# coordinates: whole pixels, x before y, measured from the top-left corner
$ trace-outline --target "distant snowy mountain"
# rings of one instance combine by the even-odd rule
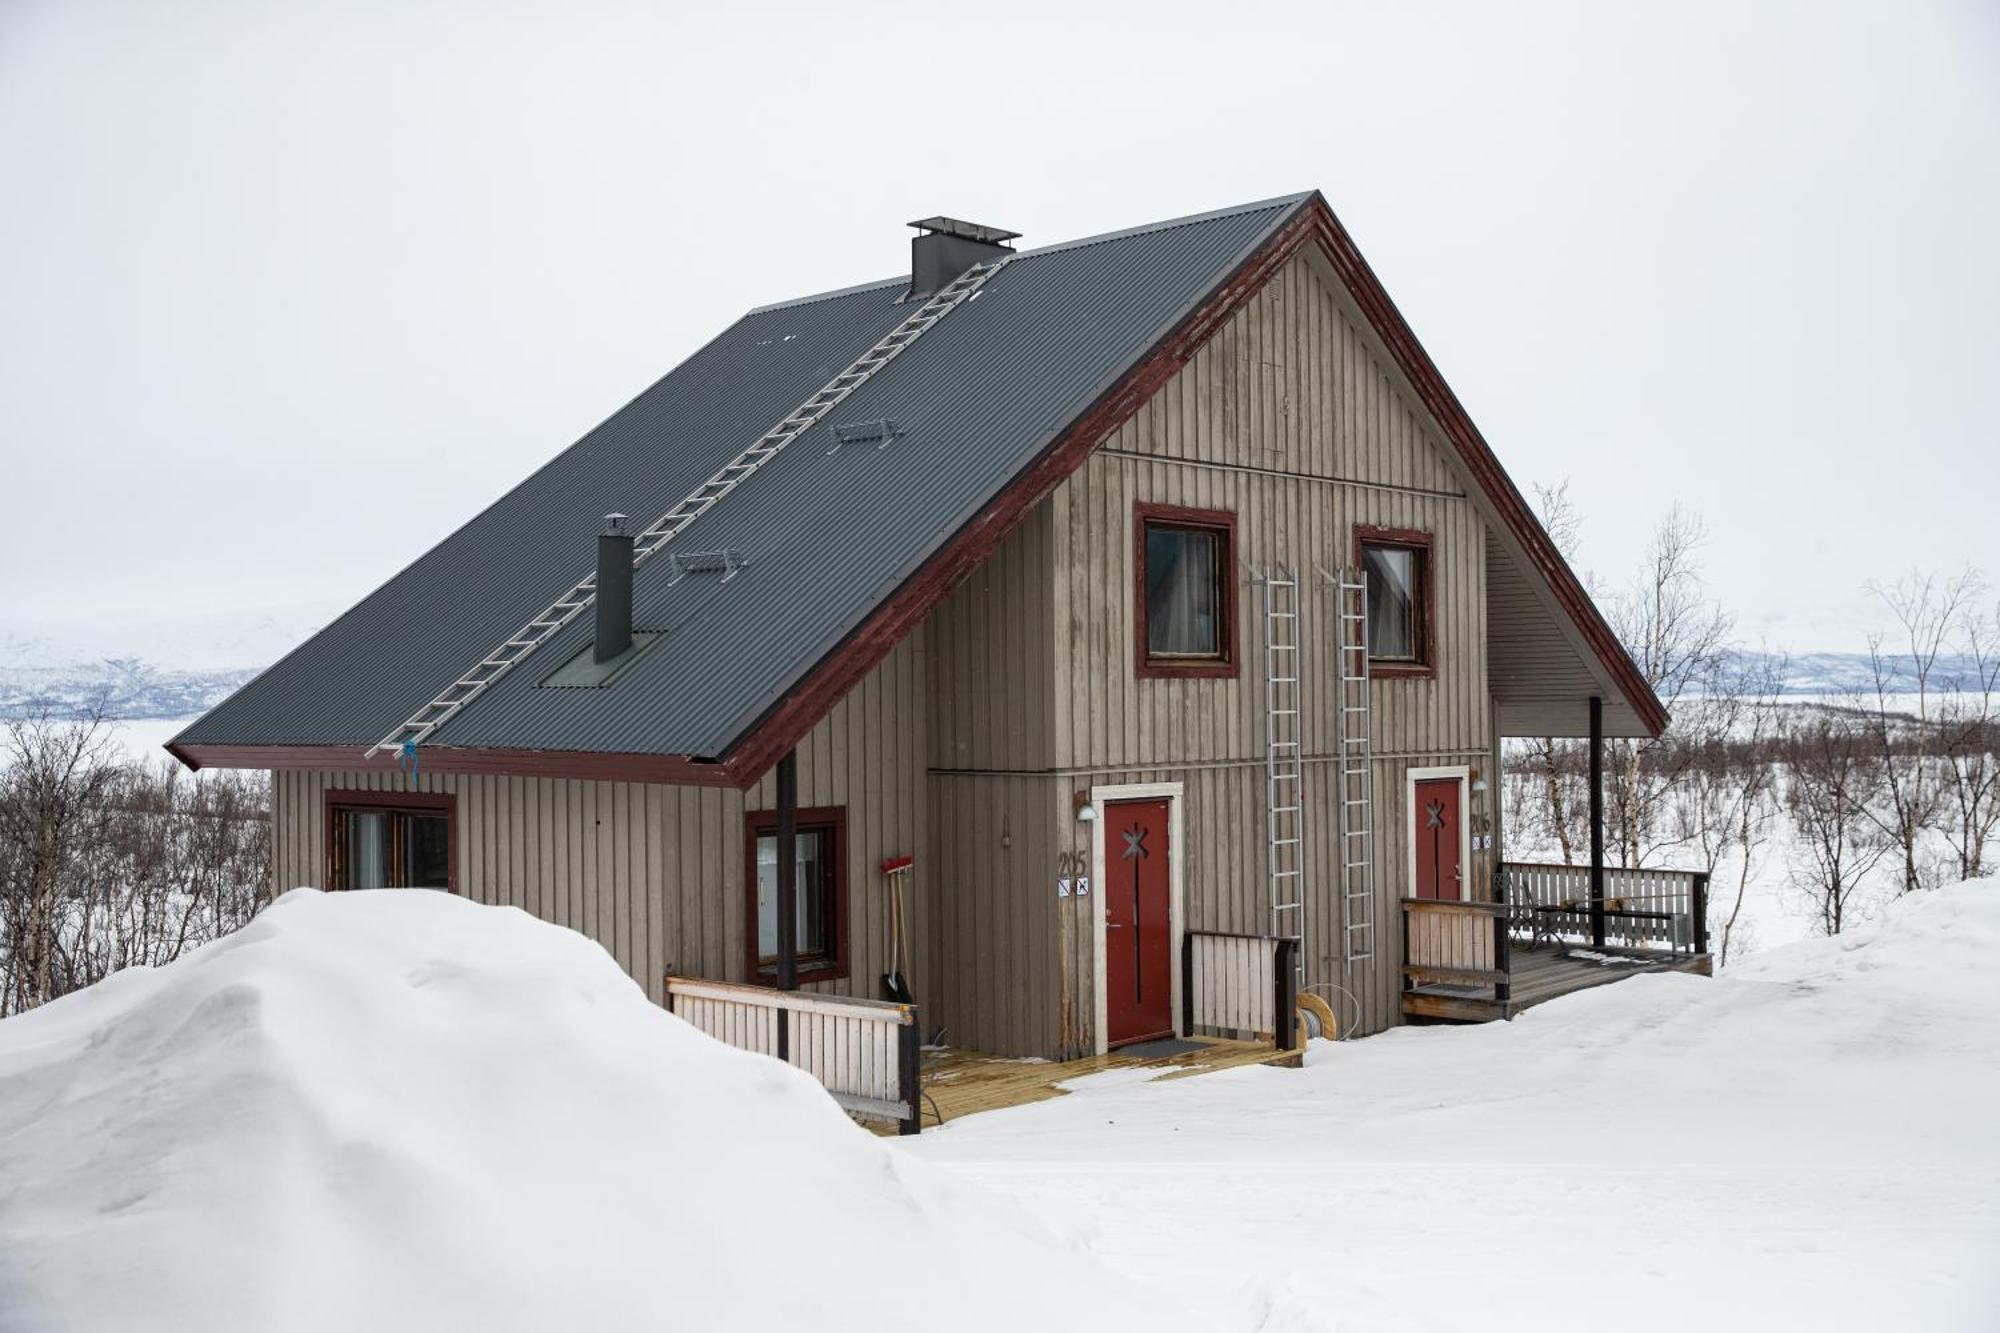
[[[1832,652],[1777,654],[1741,651],[1734,655],[1739,664],[1750,666],[1782,658],[1782,693],[1794,695],[1835,695],[1854,691],[1872,695],[1876,689],[1875,671],[1867,652]],[[1977,674],[1974,662],[1965,655],[1941,655],[1931,675],[1930,688],[1939,692],[1973,687]],[[1916,676],[1907,658],[1884,656],[1884,666],[1889,674],[1888,693],[1907,694],[1917,690]]]
[[[0,626],[0,718],[97,710],[122,719],[186,718],[204,711],[309,636],[332,617],[332,607],[305,605],[250,609],[168,620],[108,618],[90,622],[18,622]]]
[[[206,710],[329,622],[342,608],[326,604],[297,604],[167,620],[108,618],[99,622],[0,624],[0,718],[96,710],[126,720],[190,718]],[[1792,696],[1874,692],[1873,670],[1865,652],[1817,652],[1784,655],[1783,692]],[[1932,682],[1935,689],[1948,691],[1973,678],[1973,663],[1961,657],[1941,659]],[[1911,693],[1916,687],[1906,661],[1894,661],[1891,693]],[[1751,665],[1780,655],[1745,651],[1737,653],[1738,662]]]

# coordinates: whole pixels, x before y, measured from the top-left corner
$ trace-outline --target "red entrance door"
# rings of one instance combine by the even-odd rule
[[[1414,896],[1423,899],[1461,900],[1462,896],[1460,781],[1455,778],[1418,780],[1415,784],[1415,875]]]
[[[1172,1035],[1172,944],[1169,806],[1168,800],[1108,801],[1105,812],[1105,883],[1100,890],[1104,894],[1108,1047]]]

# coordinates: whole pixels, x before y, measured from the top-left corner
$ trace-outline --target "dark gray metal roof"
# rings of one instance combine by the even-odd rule
[[[720,756],[1307,200],[1299,195],[1023,253],[810,431],[677,537],[668,551],[736,550],[749,563],[726,582],[698,573],[671,583],[664,556],[636,575],[633,627],[666,635],[605,689],[543,688],[540,683],[590,638],[585,615],[446,723],[427,745]],[[907,316],[901,278],[752,311],[645,392],[351,610],[174,738],[177,745],[357,746],[372,744],[589,570],[603,514],[617,510],[645,522],[666,511]],[[891,442],[837,444],[830,426],[881,419],[896,423]]]

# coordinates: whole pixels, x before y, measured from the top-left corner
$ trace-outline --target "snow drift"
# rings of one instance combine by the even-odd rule
[[[594,942],[516,912],[417,891],[332,895],[297,889],[240,932],[161,970],[133,970],[0,1026],[0,1328],[21,1329],[521,1328],[907,1327],[918,1310],[953,1328],[1002,1328],[1133,1317],[1177,1327],[1142,1291],[1073,1255],[1011,1205],[911,1160],[851,1124],[805,1074],[715,1043],[653,1005]]]

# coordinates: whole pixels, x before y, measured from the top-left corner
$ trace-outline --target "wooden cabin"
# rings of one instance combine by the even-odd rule
[[[1502,1018],[1540,993],[1514,979],[1529,960],[1548,993],[1648,966],[1696,963],[1707,952],[1697,882],[1664,874],[1622,888],[1591,868],[1503,871],[1498,750],[1505,735],[1657,735],[1665,713],[1322,198],[1312,192],[1039,249],[1015,249],[1013,234],[937,217],[920,224],[909,274],[754,310],[571,448],[171,742],[184,763],[273,771],[276,887],[429,887],[512,906],[591,935],[652,995],[734,1041],[789,1054],[860,1022],[884,1102],[917,1039],[1001,1055],[1071,1058],[1205,1031],[1293,1042],[1299,1011],[1324,1035],[1366,1035],[1415,1017]],[[907,980],[905,1003],[882,1004],[891,971]]]

